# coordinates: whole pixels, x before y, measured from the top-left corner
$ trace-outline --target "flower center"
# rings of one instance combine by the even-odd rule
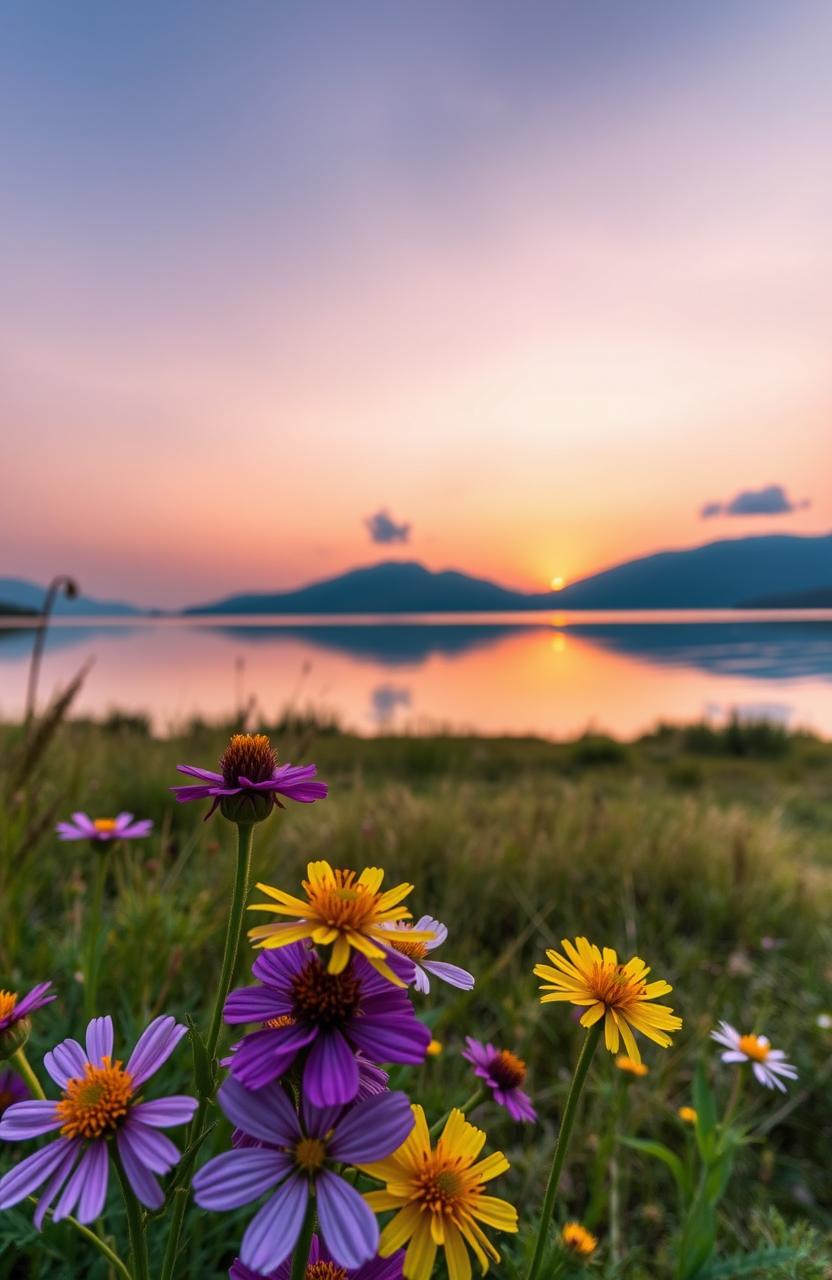
[[[358,883],[355,871],[335,869],[333,873],[333,880],[315,885],[305,880],[303,886],[316,916],[330,926],[340,930],[351,929],[361,932],[377,913],[380,895],[371,891],[363,884]]]
[[[264,1029],[279,1029],[290,1026],[295,1025],[296,1019],[290,1015],[282,1015],[266,1020],[262,1025]]]
[[[10,1017],[14,1011],[18,998],[17,994],[6,990],[0,990],[0,1022]]]
[[[643,980],[634,980],[625,971],[625,966],[621,964],[616,965],[602,963],[595,964],[588,985],[593,996],[598,1001],[613,1009],[625,1009],[637,1002],[644,992],[646,984]]]
[[[430,1213],[444,1215],[453,1211],[464,1189],[464,1183],[458,1172],[440,1152],[434,1151],[426,1158],[422,1169],[416,1176],[415,1200]]]
[[[103,1057],[101,1068],[86,1062],[83,1076],[69,1079],[61,1099],[56,1105],[57,1114],[62,1121],[61,1135],[70,1138],[95,1139],[115,1131],[127,1114],[134,1089],[131,1075],[124,1070],[119,1059],[112,1063],[109,1057]]]
[[[391,944],[394,949],[413,960],[422,960],[427,956],[428,952],[427,942],[409,939],[405,932],[413,927],[411,923],[402,923],[396,926],[395,931],[391,930]]]
[[[324,1162],[326,1154],[326,1146],[320,1139],[307,1137],[299,1140],[295,1147],[294,1152],[296,1163],[302,1169],[308,1172],[314,1172],[321,1168]]]
[[[292,981],[292,995],[295,1014],[301,1020],[315,1025],[328,1027],[341,1025],[353,1016],[360,1004],[361,990],[360,982],[348,969],[339,974],[329,974],[317,959],[311,959]]]
[[[770,1046],[760,1041],[754,1034],[749,1035],[742,1035],[739,1040],[738,1049],[750,1059],[759,1062],[765,1062],[770,1053]]]
[[[93,822],[96,832],[100,834],[109,834],[116,830],[116,820],[111,818],[97,818]]]
[[[525,1082],[527,1072],[526,1065],[524,1061],[508,1050],[501,1050],[490,1061],[488,1070],[501,1089],[511,1089],[519,1087]]]
[[[307,1280],[347,1280],[347,1274],[346,1270],[329,1261],[321,1261],[308,1265],[305,1274]]]
[[[263,734],[235,734],[231,738],[219,762],[224,781],[228,787],[236,787],[241,776],[252,782],[264,782],[272,777],[277,766],[277,757],[271,746],[269,738]]]

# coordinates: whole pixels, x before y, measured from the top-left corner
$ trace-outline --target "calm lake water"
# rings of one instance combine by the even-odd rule
[[[551,614],[338,619],[258,618],[57,621],[50,632],[41,676],[40,703],[75,674],[86,659],[94,660],[75,711],[99,716],[113,709],[148,712],[157,730],[165,733],[197,712],[206,717],[227,716],[253,695],[267,720],[288,708],[334,712],[345,726],[359,732],[447,730],[571,737],[591,727],[629,738],[660,721],[717,720],[731,714],[772,719],[832,736],[832,611],[809,614]],[[0,627],[0,719],[18,718],[21,712],[33,632],[16,624]]]

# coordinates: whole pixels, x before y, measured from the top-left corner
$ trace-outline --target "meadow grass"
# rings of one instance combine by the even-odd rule
[[[384,866],[390,883],[411,880],[413,913],[433,913],[451,929],[442,956],[478,975],[470,995],[438,984],[418,1009],[445,1050],[421,1068],[392,1074],[434,1119],[472,1094],[475,1081],[459,1053],[467,1033],[517,1051],[526,1061],[540,1124],[520,1128],[490,1102],[472,1115],[513,1164],[497,1192],[517,1204],[524,1228],[533,1229],[580,1037],[568,1006],[539,1006],[532,968],[546,949],[578,934],[641,956],[675,987],[670,1002],[686,1022],[669,1051],[642,1042],[649,1076],[626,1080],[602,1050],[593,1065],[559,1199],[558,1218],[578,1217],[600,1237],[594,1272],[637,1280],[674,1275],[675,1193],[663,1166],[616,1143],[612,1108],[622,1106],[621,1132],[683,1150],[692,1140],[675,1111],[689,1102],[696,1060],[706,1061],[720,1103],[732,1082],[707,1037],[718,1017],[768,1035],[796,1064],[801,1078],[785,1100],[746,1081],[744,1098],[764,1136],[743,1149],[718,1221],[721,1256],[796,1240],[804,1258],[746,1275],[828,1276],[832,1194],[829,1142],[832,1120],[832,1033],[817,1022],[832,1006],[832,745],[771,730],[662,729],[631,746],[592,736],[567,745],[515,739],[398,738],[362,740],[292,722],[275,737],[282,759],[315,760],[332,789],[325,803],[288,809],[256,829],[255,878],[294,890],[310,857],[327,857],[335,866]],[[96,853],[83,844],[61,845],[51,833],[55,820],[79,808],[107,817],[124,808],[156,822],[154,837],[112,854],[100,977],[100,1009],[116,1016],[118,1043],[127,1051],[139,1030],[160,1011],[207,1021],[233,874],[234,829],[218,817],[202,825],[200,806],[175,806],[169,791],[181,760],[212,766],[225,742],[224,728],[195,724],[176,737],[158,741],[141,724],[116,719],[107,726],[66,723],[40,757],[21,767],[20,730],[0,729],[6,784],[0,811],[0,985],[17,989],[52,976],[61,998],[37,1018],[29,1057],[38,1067],[45,1048],[82,1028],[83,928]],[[36,1243],[29,1205],[0,1215],[0,1276],[105,1277],[106,1267],[67,1226],[50,1227]],[[183,1276],[224,1276],[249,1213],[216,1215],[189,1211]],[[166,1070],[166,1091],[188,1090],[190,1062],[185,1044]],[[497,1275],[512,1276],[527,1243],[507,1241]],[[151,1275],[164,1246],[164,1229],[150,1217]],[[121,1210],[114,1194],[106,1226],[123,1241]],[[228,1142],[221,1118],[207,1139],[206,1152]],[[244,981],[252,956],[246,945],[237,976]]]

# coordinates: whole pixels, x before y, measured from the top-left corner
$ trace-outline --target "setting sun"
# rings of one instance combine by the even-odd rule
[[[565,584],[565,579],[559,575],[555,575],[550,580],[550,586],[553,591],[558,591],[562,590]]]

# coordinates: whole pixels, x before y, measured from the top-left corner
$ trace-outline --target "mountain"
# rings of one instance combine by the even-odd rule
[[[752,609],[832,609],[832,585],[794,592],[774,593],[743,602],[741,607]]]
[[[62,593],[56,597],[53,613],[62,616],[85,616],[89,615],[108,616],[140,614],[142,611],[127,603],[107,601],[81,595],[69,601]],[[41,610],[46,591],[45,587],[28,580],[13,578],[0,578],[0,602],[26,612],[37,612]]]
[[[764,535],[716,542],[682,550],[668,551],[634,559],[569,585],[559,592],[524,593],[454,571],[433,572],[417,562],[390,561],[358,569],[286,593],[243,593],[183,610],[187,614],[304,614],[489,612],[548,609],[569,610],[732,608],[762,596],[817,590],[832,579],[832,536]]]

